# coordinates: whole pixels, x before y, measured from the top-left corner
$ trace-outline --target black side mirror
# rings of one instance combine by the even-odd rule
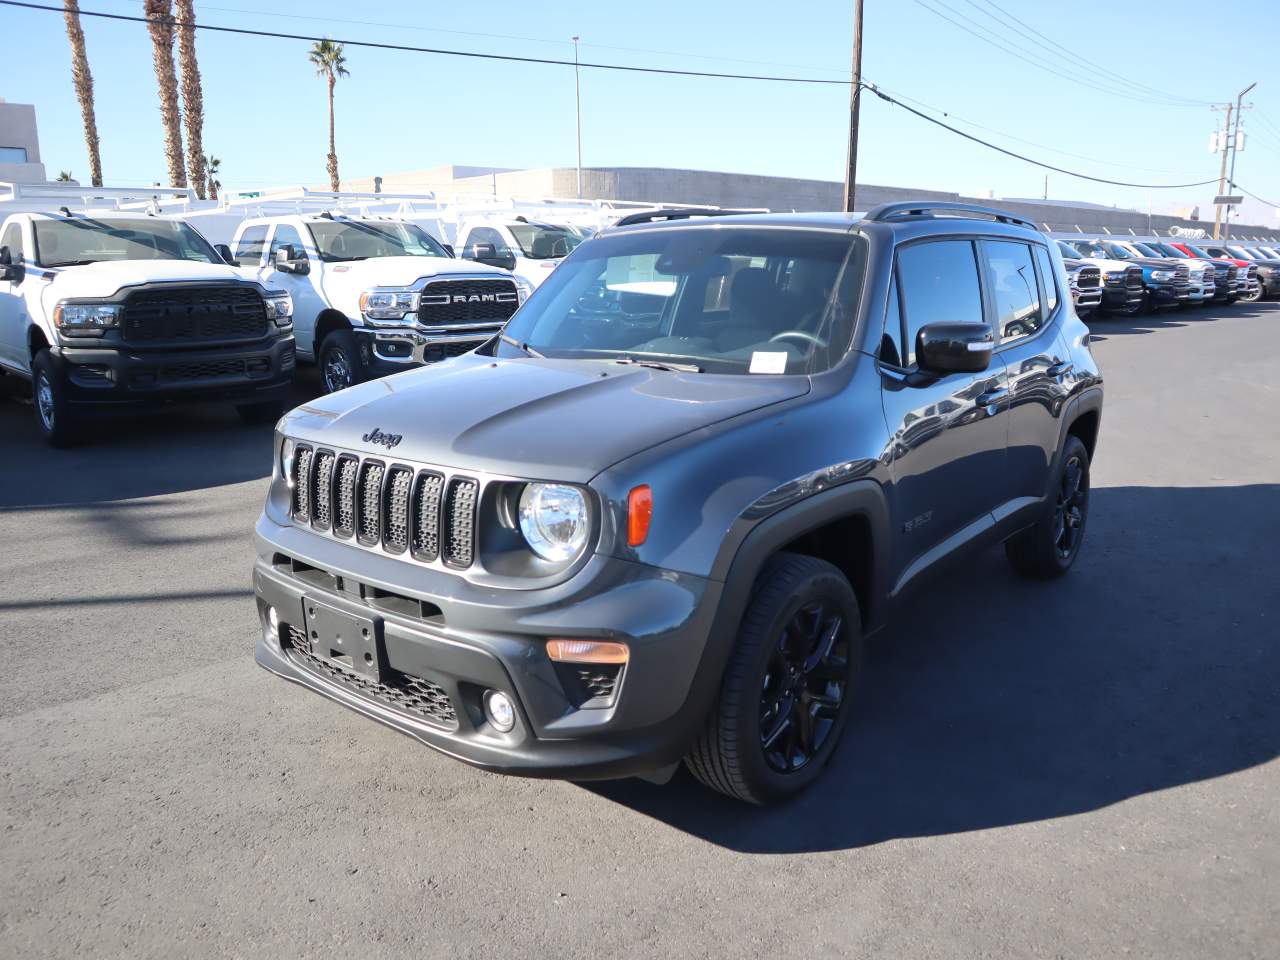
[[[916,356],[920,367],[925,370],[938,373],[971,372],[982,372],[989,366],[994,346],[991,330],[986,324],[941,322],[925,325],[917,333]]]
[[[282,244],[275,252],[273,264],[274,268],[280,272],[296,274],[307,274],[309,270],[309,263],[305,256],[300,256],[293,244]]]
[[[0,280],[12,282],[21,282],[23,275],[23,267],[21,263],[14,264],[10,250],[6,245],[0,248]]]
[[[225,263],[229,265],[238,265],[232,254],[230,247],[226,244],[215,244],[214,248],[216,252],[223,261]]]
[[[443,248],[450,257],[456,257],[455,248],[451,244],[443,244]]]
[[[496,249],[494,245],[490,243],[473,243],[464,250],[464,258],[482,262],[494,259],[496,256]]]

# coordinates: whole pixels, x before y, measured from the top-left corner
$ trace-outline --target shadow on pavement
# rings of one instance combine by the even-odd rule
[[[1276,587],[1275,543],[1280,542],[1280,484],[1213,488],[1095,488],[1089,536],[1077,566],[1066,579],[1050,583],[1023,582],[1006,566],[1000,551],[990,551],[944,575],[910,599],[894,625],[872,644],[857,710],[829,770],[811,791],[781,809],[750,808],[702,788],[683,770],[669,786],[657,787],[635,780],[583,785],[604,797],[720,846],[751,853],[790,853],[847,849],[888,840],[979,830],[1084,813],[1140,795],[1228,774],[1273,760],[1280,752],[1280,591]]]
[[[30,403],[11,394],[0,397],[0,461],[7,465],[0,473],[0,509],[98,503],[209,488],[267,477],[271,469],[271,425],[247,426],[241,423],[232,404],[175,405],[96,418],[89,423],[85,443],[68,450],[51,450],[40,438]],[[302,370],[289,395],[290,407],[307,401],[320,393],[318,378],[310,367]]]

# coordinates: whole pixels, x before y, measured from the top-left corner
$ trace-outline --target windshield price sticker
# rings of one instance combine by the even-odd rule
[[[749,369],[749,373],[756,374],[780,374],[785,373],[788,355],[786,352],[764,352],[758,351],[752,353]]]

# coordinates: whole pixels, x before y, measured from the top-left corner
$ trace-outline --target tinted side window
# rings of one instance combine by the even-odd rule
[[[997,320],[998,343],[1004,343],[1030,335],[1043,325],[1038,284],[1030,247],[1025,243],[1005,241],[984,241],[982,245],[992,289],[992,294]]]
[[[282,245],[292,245],[296,258],[307,259],[306,254],[301,236],[293,226],[287,225],[278,225],[273,236],[268,257],[269,262],[274,262],[276,252]]]
[[[21,226],[17,223],[12,223],[5,231],[3,236],[0,240],[0,246],[8,247],[12,263],[19,263],[24,261]]]
[[[237,243],[234,254],[235,258],[242,266],[257,266],[261,260],[267,234],[267,224],[247,226]]]
[[[949,240],[914,244],[899,249],[898,258],[902,303],[905,316],[905,339],[902,349],[905,365],[910,366],[916,362],[915,351],[916,337],[922,326],[937,322],[962,322],[985,323],[977,264],[972,242]]]
[[[1032,248],[1040,274],[1045,301],[1045,314],[1046,318],[1052,315],[1057,308],[1059,301],[1059,292],[1057,284],[1057,277],[1050,255],[1046,249],[1037,245]]]

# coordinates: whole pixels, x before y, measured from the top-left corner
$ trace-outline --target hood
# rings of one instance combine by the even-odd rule
[[[525,478],[585,483],[607,467],[652,446],[706,426],[808,393],[808,377],[690,374],[586,360],[516,359],[502,360],[471,354],[320,397],[292,411],[281,426],[287,436],[368,454],[473,472],[486,472]],[[403,438],[391,449],[361,439],[375,430]]]
[[[58,298],[75,297],[111,297],[123,288],[157,282],[223,281],[245,281],[235,268],[225,265],[176,260],[131,260],[127,261],[111,261],[67,267],[47,268],[47,272],[54,274],[50,286],[50,293]]]
[[[1125,262],[1146,268],[1163,270],[1174,269],[1180,264],[1188,264],[1188,270],[1203,269],[1203,264],[1196,266],[1194,261],[1182,261],[1175,258],[1140,258]]]
[[[1109,271],[1119,270],[1123,270],[1139,265],[1134,261],[1116,260],[1100,258],[1090,258],[1081,258],[1083,262],[1099,267],[1105,273]]]
[[[401,257],[385,257],[324,264],[325,279],[347,286],[363,289],[380,286],[408,286],[423,277],[441,275],[464,274],[480,274],[511,278],[509,271],[469,261],[450,258],[405,256]]]

